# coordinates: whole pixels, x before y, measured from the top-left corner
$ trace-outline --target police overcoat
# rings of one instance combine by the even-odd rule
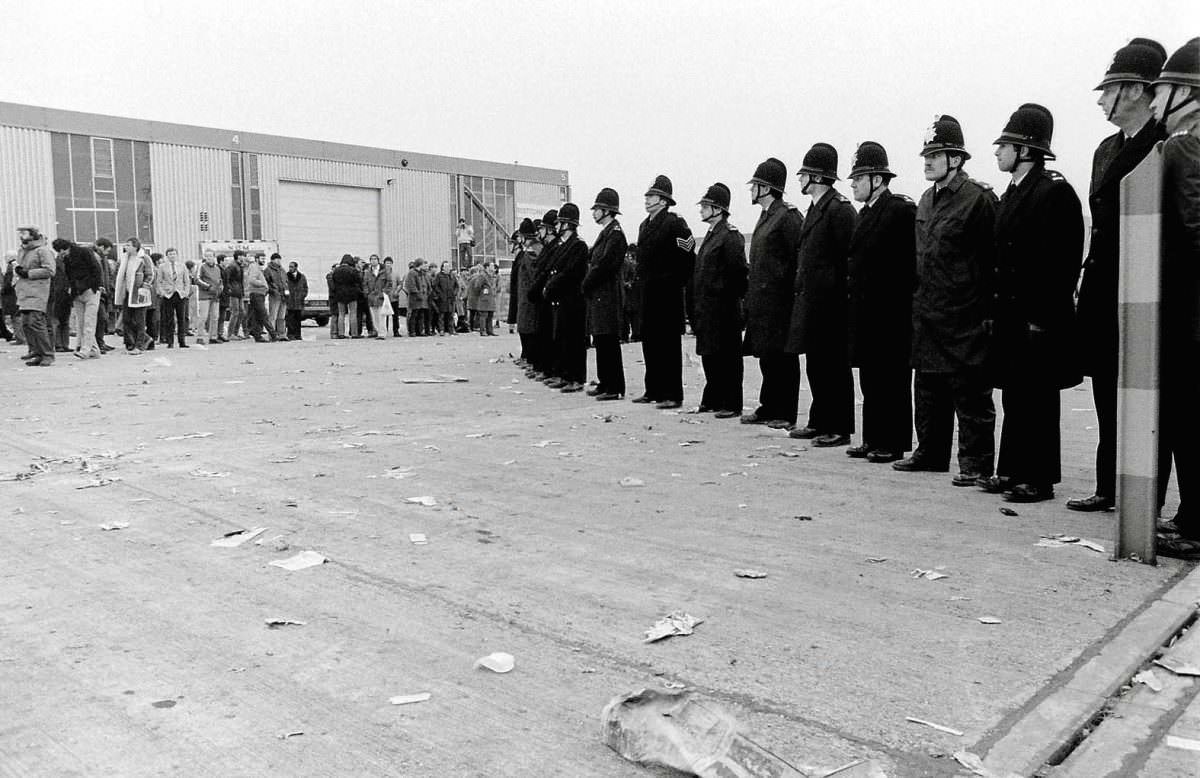
[[[783,352],[791,319],[798,248],[803,217],[795,206],[776,199],[769,208],[761,213],[751,240],[748,285],[745,301],[746,315],[746,329],[742,352],[758,357],[779,355]]]
[[[587,326],[589,335],[618,335],[623,299],[621,275],[627,244],[625,235],[619,223],[615,219],[604,227],[591,249],[586,273],[582,282],[581,290],[587,301]]]
[[[516,323],[518,334],[529,335],[535,333],[538,329],[538,306],[529,299],[529,292],[539,272],[542,262],[543,251],[541,244],[536,244],[531,248],[524,250],[520,256],[520,269],[517,278],[517,287],[514,295],[517,301]]]
[[[796,271],[794,279],[794,297],[787,340],[784,351],[791,354],[817,353],[846,355],[847,323],[847,256],[856,216],[854,209],[845,196],[831,188],[810,208],[801,228]]]
[[[696,339],[696,350],[699,355],[740,354],[743,321],[742,304],[747,287],[748,267],[745,252],[745,242],[741,233],[723,218],[711,227],[698,251],[693,283],[694,315],[692,326]]]
[[[691,231],[684,219],[665,208],[641,223],[638,236],[638,276],[643,281],[642,326],[643,334],[648,331],[663,332],[677,332],[682,330],[684,319],[684,288],[694,269],[695,241]]]
[[[884,190],[872,205],[865,207],[859,212],[848,252],[848,346],[852,366],[860,367],[887,364],[908,365],[910,357],[913,291],[915,284],[915,219],[916,205],[910,198]]]

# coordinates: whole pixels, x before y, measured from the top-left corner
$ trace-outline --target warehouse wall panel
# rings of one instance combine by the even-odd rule
[[[229,151],[156,143],[150,143],[150,152],[154,222],[154,245],[159,252],[173,246],[179,250],[182,258],[200,260],[198,243],[202,241],[225,240],[233,236],[232,211],[232,184]],[[208,214],[208,231],[201,231],[201,212]]]
[[[50,132],[6,126],[0,126],[0,249],[16,248],[19,244],[15,231],[20,226],[31,224],[37,225],[52,239],[55,235],[55,209],[53,185],[53,169]]]
[[[523,218],[540,218],[548,209],[556,208],[567,200],[563,191],[564,187],[558,185],[541,183],[534,183],[517,180],[514,189],[516,204],[516,212],[518,221]]]

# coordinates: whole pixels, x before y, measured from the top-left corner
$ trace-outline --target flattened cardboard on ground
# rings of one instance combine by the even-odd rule
[[[223,537],[212,541],[210,545],[214,547],[232,548],[237,547],[248,541],[257,537],[267,531],[268,527],[256,527],[251,529],[236,530],[225,534]]]
[[[626,760],[643,765],[667,767],[704,778],[809,778],[807,774],[740,733],[737,721],[722,708],[689,692],[673,693],[648,689],[616,696],[605,707],[601,715],[601,741]]]
[[[510,654],[502,652],[495,652],[477,660],[474,664],[475,669],[483,668],[499,674],[507,673],[514,669],[515,665],[515,658]]]
[[[275,566],[290,571],[296,571],[323,564],[327,561],[326,557],[312,550],[305,550],[288,559],[271,561],[268,565]]]
[[[683,611],[673,611],[661,619],[650,629],[646,631],[643,643],[650,643],[674,636],[685,636],[693,634],[694,627],[704,622],[704,619],[699,619]]]

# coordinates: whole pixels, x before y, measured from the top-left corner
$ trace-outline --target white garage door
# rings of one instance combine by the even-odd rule
[[[380,253],[380,194],[378,189],[280,181],[278,196],[279,249],[286,261],[296,260],[309,278],[310,290],[324,292],[324,283],[314,283],[313,278],[323,279],[329,267],[347,253],[365,258],[372,253]]]

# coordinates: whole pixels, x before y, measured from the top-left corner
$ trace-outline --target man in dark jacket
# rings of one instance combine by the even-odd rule
[[[1091,376],[1099,439],[1096,454],[1096,490],[1092,496],[1067,501],[1068,509],[1083,511],[1101,511],[1113,508],[1115,501],[1118,358],[1119,342],[1118,311],[1120,183],[1165,136],[1150,108],[1152,97],[1150,83],[1157,77],[1167,56],[1164,48],[1155,41],[1138,37],[1117,52],[1104,78],[1096,88],[1101,92],[1098,102],[1109,121],[1121,130],[1103,140],[1094,153],[1089,200],[1092,218],[1091,238],[1079,288],[1077,310],[1083,374]]]
[[[285,335],[286,313],[288,309],[288,285],[281,255],[276,252],[271,254],[269,261],[264,271],[268,286],[268,328],[274,335],[274,340],[284,339]]]
[[[99,261],[91,250],[62,238],[56,238],[52,245],[61,258],[60,270],[67,286],[67,294],[71,301],[71,313],[68,317],[68,323],[73,317],[77,335],[75,356],[82,359],[97,359],[101,353],[95,339],[96,320],[103,281]]]
[[[891,465],[897,470],[946,472],[949,468],[955,414],[958,419],[958,458],[960,473],[952,480],[955,486],[972,486],[993,475],[995,412],[986,364],[989,343],[984,323],[989,311],[995,253],[995,211],[997,198],[989,187],[969,178],[961,166],[971,157],[965,150],[961,126],[952,116],[940,116],[927,132],[923,150],[925,177],[934,184],[922,195],[916,215],[917,289],[914,297],[912,359],[915,370],[915,418],[919,445],[912,455]]]
[[[728,187],[719,182],[710,186],[699,203],[701,219],[710,226],[697,254],[692,286],[693,314],[692,326],[706,381],[701,400],[695,412],[714,412],[716,419],[740,416],[742,408],[743,357],[741,351],[742,327],[742,303],[747,284],[747,266],[744,239],[739,231],[728,222],[731,195]]]
[[[523,327],[522,316],[523,310],[530,305],[524,298],[536,269],[538,254],[531,250],[537,245],[533,220],[526,218],[522,220],[516,235],[519,245],[510,274],[509,307],[507,322],[510,326],[510,331],[515,328],[521,342],[521,353],[516,365],[527,370],[534,364],[534,350],[531,337],[532,329],[526,322]]]
[[[762,209],[751,240],[748,283],[745,301],[747,318],[743,352],[757,357],[762,378],[758,408],[740,419],[744,424],[765,424],[774,428],[788,428],[796,423],[800,377],[799,358],[784,351],[792,311],[797,254],[803,217],[794,206],[782,200],[787,178],[785,164],[776,158],[769,158],[758,166],[749,182],[752,201]]]
[[[530,316],[536,327],[534,338],[537,345],[531,378],[542,381],[555,378],[555,354],[553,340],[553,308],[544,295],[545,284],[554,267],[555,257],[559,242],[554,228],[558,218],[558,210],[552,209],[545,213],[537,230],[538,238],[542,246],[539,261],[526,295],[528,300],[535,306]]]
[[[343,339],[347,337],[345,330],[349,329],[349,334],[354,337],[361,337],[358,321],[357,309],[362,283],[362,278],[352,255],[344,254],[338,266],[332,272],[330,301],[331,311],[335,325],[334,339]]]
[[[1200,316],[1200,39],[1193,38],[1169,58],[1153,85],[1156,93],[1152,105],[1156,117],[1171,135],[1162,146],[1163,183],[1162,252],[1163,319],[1161,440],[1163,447],[1160,463],[1173,453],[1180,497],[1178,512],[1157,539],[1157,552],[1166,556],[1200,560],[1200,492],[1200,468],[1196,447],[1200,432]],[[1158,499],[1161,510],[1169,475],[1166,465],[1160,464]]]
[[[862,396],[862,444],[848,449],[847,455],[877,463],[893,462],[902,458],[912,445],[912,370],[910,364],[912,298],[915,281],[915,203],[908,197],[890,192],[889,184],[894,175],[889,169],[886,150],[878,143],[866,141],[857,148],[849,176],[854,199],[864,205],[858,215],[848,251],[848,349],[852,366],[858,367]]]
[[[553,339],[556,359],[555,380],[547,381],[547,386],[569,393],[583,390],[587,379],[587,333],[586,324],[587,310],[581,286],[588,267],[588,247],[577,235],[579,209],[574,203],[564,203],[558,212],[557,229],[559,246],[555,253],[555,265],[545,284],[544,296],[553,305]]]
[[[1061,480],[1060,443],[1060,390],[1077,385],[1082,379],[1075,366],[1074,329],[1074,288],[1083,248],[1082,206],[1073,189],[1060,174],[1045,169],[1045,160],[1055,158],[1050,148],[1053,126],[1051,112],[1038,104],[1023,104],[1013,115],[996,142],[998,169],[1011,174],[1012,182],[1001,199],[996,218],[996,279],[991,321],[993,382],[1002,389],[1004,414],[997,474],[982,485],[988,492],[1002,492],[1006,501],[1032,502],[1053,499],[1053,485]]]
[[[591,336],[596,355],[597,385],[587,393],[603,401],[622,399],[626,390],[623,370],[619,326],[622,301],[621,274],[627,243],[625,236],[616,216],[620,214],[618,193],[610,188],[604,188],[598,194],[592,207],[592,217],[602,230],[592,247],[582,287],[587,307],[587,331]]]
[[[666,175],[659,175],[645,194],[645,207],[648,215],[639,228],[639,275],[645,283],[642,310],[642,345],[645,368],[644,394],[633,401],[643,403],[656,402],[656,407],[664,409],[681,407],[683,398],[682,373],[682,334],[684,326],[684,288],[694,269],[695,240],[685,220],[667,209],[675,204],[672,183]]]
[[[837,175],[838,152],[828,143],[817,143],[806,153],[799,174],[802,194],[810,195],[811,203],[801,228],[794,288],[795,293],[785,353],[805,354],[812,398],[807,425],[790,430],[789,437],[813,440],[813,446],[824,447],[848,445],[854,428],[854,402],[853,379],[848,357],[846,269],[848,249],[854,226],[855,212],[848,199],[833,188]]]
[[[55,361],[55,351],[46,328],[46,311],[50,296],[51,281],[56,274],[57,260],[54,250],[45,245],[45,238],[37,226],[27,226],[17,229],[21,245],[13,270],[15,278],[13,282],[28,352],[23,358],[29,366],[52,366]]]
[[[298,263],[293,261],[289,263],[289,268],[285,275],[287,284],[286,307],[286,331],[288,340],[302,340],[301,325],[305,303],[309,290],[306,276],[299,270]]]
[[[223,294],[225,298],[229,313],[227,335],[217,341],[244,340],[246,336],[238,333],[245,330],[245,309],[243,303],[244,290],[242,260],[244,252],[236,249],[233,256],[225,259],[222,266]]]
[[[66,259],[67,247],[56,248],[52,242],[52,249],[57,253],[58,269],[50,283],[50,294],[46,310],[48,329],[55,352],[70,352],[70,323],[73,299],[68,279],[62,269],[62,262]],[[62,240],[68,247],[72,243],[63,239],[55,239]]]
[[[444,261],[441,265],[438,273],[433,277],[430,295],[430,307],[431,315],[438,324],[440,335],[456,335],[453,319],[458,289],[456,280],[452,272],[450,262]]]
[[[110,239],[101,237],[94,243],[94,251],[100,271],[101,281],[95,335],[99,352],[105,353],[114,349],[105,343],[105,337],[109,331],[109,322],[113,305],[113,301],[115,282],[115,272],[111,258],[113,254],[113,245]]]

